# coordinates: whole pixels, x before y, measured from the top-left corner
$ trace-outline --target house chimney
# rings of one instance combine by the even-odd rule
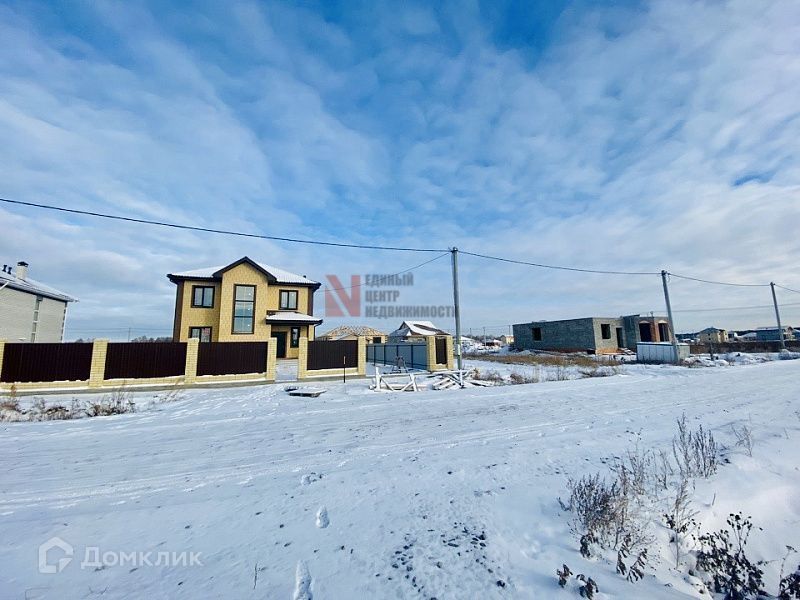
[[[20,260],[17,264],[16,273],[16,278],[25,281],[27,277],[28,263]]]

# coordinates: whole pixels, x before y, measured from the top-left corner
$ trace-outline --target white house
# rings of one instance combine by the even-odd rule
[[[389,334],[389,341],[393,342],[406,341],[413,341],[424,340],[427,336],[448,335],[448,333],[438,328],[431,321],[404,321],[399,328]]]
[[[28,263],[20,261],[13,271],[11,265],[4,265],[0,277],[0,338],[9,342],[63,342],[67,305],[76,300],[64,293],[28,277]]]

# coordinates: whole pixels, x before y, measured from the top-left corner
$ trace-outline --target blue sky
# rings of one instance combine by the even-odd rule
[[[800,289],[796,266],[800,252],[800,5],[794,0],[768,2],[663,0],[650,2],[447,2],[443,3],[317,2],[202,2],[169,8],[158,2],[0,3],[0,168],[2,197],[259,233],[375,244],[458,247],[525,260],[609,269],[668,270],[734,281],[777,281]],[[2,262],[29,261],[32,275],[80,298],[70,310],[68,337],[169,332],[175,292],[165,273],[227,262],[244,255],[322,280],[327,273],[392,273],[421,262],[418,255],[313,248],[149,228],[0,206]],[[463,258],[464,327],[558,318],[663,311],[659,278],[628,278],[551,272]],[[721,288],[674,282],[676,309],[769,304],[768,290]],[[450,303],[449,266],[444,258],[416,272],[416,287],[404,292],[403,303]],[[771,312],[676,313],[678,330],[771,324]],[[785,319],[800,324],[800,309],[788,306]],[[395,321],[371,323],[391,330]]]

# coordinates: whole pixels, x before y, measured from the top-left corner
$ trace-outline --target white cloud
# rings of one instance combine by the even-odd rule
[[[378,10],[336,24],[311,11],[279,5],[237,4],[217,14],[164,13],[157,16],[130,4],[99,4],[89,16],[119,38],[113,50],[92,38],[44,28],[28,13],[3,9],[0,34],[7,43],[0,59],[0,158],[3,196],[195,224],[294,237],[461,248],[540,262],[628,270],[668,269],[706,277],[745,281],[777,280],[800,288],[794,268],[800,251],[797,140],[800,133],[800,9],[793,0],[776,0],[767,7],[740,0],[703,3],[659,0],[637,8],[564,13],[545,49],[529,57],[527,48],[499,49],[473,6],[433,13],[413,5],[399,16]],[[0,206],[3,262],[29,259],[33,275],[82,298],[69,317],[74,329],[172,326],[172,288],[163,275],[172,270],[218,263],[248,254],[322,280],[325,273],[394,272],[415,264],[415,257],[284,245],[76,218]],[[462,288],[466,325],[662,309],[660,280],[562,274],[464,258]],[[713,288],[674,282],[675,307],[768,304],[768,290]],[[450,301],[447,265],[442,261],[420,272],[414,302],[440,304]],[[769,324],[769,310],[762,315],[680,314],[678,329]],[[800,322],[800,310],[788,309],[787,319]]]

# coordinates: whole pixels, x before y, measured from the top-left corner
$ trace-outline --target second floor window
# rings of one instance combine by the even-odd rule
[[[212,308],[214,304],[214,287],[210,286],[193,286],[192,307],[197,307]]]
[[[290,290],[280,290],[280,304],[279,308],[282,310],[296,310],[297,306],[298,292]]]
[[[255,286],[241,285],[234,285],[234,307],[232,332],[235,334],[251,334],[254,332],[255,300]]]

